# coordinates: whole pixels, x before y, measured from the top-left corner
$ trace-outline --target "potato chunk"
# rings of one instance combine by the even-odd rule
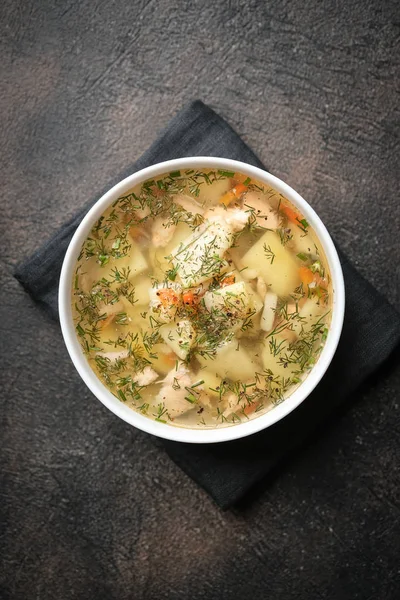
[[[226,314],[232,315],[232,319],[244,319],[249,312],[251,312],[251,297],[244,282],[237,282],[219,289],[206,292],[204,296],[204,304],[209,312],[218,311],[222,311]]]
[[[164,341],[178,357],[184,360],[187,356],[195,340],[195,332],[190,320],[182,319],[179,321],[161,326],[159,332]]]
[[[130,278],[134,277],[147,270],[148,266],[146,259],[140,249],[139,245],[129,236],[129,242],[131,246],[128,255],[120,258],[112,258],[112,266],[117,268],[120,272],[122,268],[123,269],[130,269]],[[111,261],[109,264],[111,265]]]
[[[218,315],[228,318],[231,325],[231,330],[235,332],[238,338],[247,335],[258,332],[256,326],[259,321],[258,313],[260,312],[263,306],[262,300],[256,292],[252,289],[251,285],[243,281],[238,281],[234,283],[218,289],[206,292],[204,296],[204,303],[208,311],[213,314],[218,318]]]
[[[291,377],[295,371],[299,370],[299,365],[295,363],[290,363],[287,359],[291,352],[288,349],[288,342],[286,338],[278,334],[279,335],[273,336],[273,341],[270,337],[265,340],[265,344],[261,354],[264,369],[272,371],[274,377],[282,377],[286,379]]]
[[[311,327],[317,322],[319,318],[323,316],[328,310],[325,306],[318,302],[318,298],[313,297],[306,300],[303,306],[299,311],[299,319],[292,320],[292,327],[295,332],[299,335],[302,330],[306,332],[310,331]]]
[[[149,293],[152,288],[152,280],[148,277],[144,277],[142,278],[138,278],[137,282],[134,283],[134,300],[135,306],[140,306],[142,307],[149,304]]]
[[[288,250],[282,244],[279,235],[271,231],[267,231],[248,251],[241,259],[241,263],[245,266],[261,275],[266,283],[278,296],[283,297],[290,295],[300,283],[298,268],[294,259]]]
[[[258,368],[256,362],[252,360],[242,346],[239,345],[237,340],[233,340],[219,348],[213,358],[209,358],[198,355],[197,357],[202,367],[224,379],[226,377],[235,380],[244,380],[254,379],[255,372]]]
[[[149,250],[149,256],[151,264],[154,269],[154,275],[156,278],[163,279],[167,271],[173,268],[173,265],[170,259],[171,252],[193,233],[191,229],[186,223],[179,222],[174,231],[172,238],[165,247],[161,248],[151,247]]]
[[[205,369],[201,369],[198,373],[198,378],[204,382],[201,387],[209,396],[219,398],[220,394],[218,389],[221,382],[219,377],[210,370]]]
[[[305,233],[297,226],[293,225],[291,228],[291,232],[292,238],[289,243],[290,248],[294,250],[295,254],[301,253],[315,255],[316,252],[314,242],[312,238],[310,233]]]
[[[205,222],[203,226],[194,232],[176,248],[172,252],[172,261],[174,266],[177,270],[184,287],[192,287],[207,280],[214,276],[219,274],[226,263],[223,259],[224,254],[233,243],[233,230],[222,218],[216,219],[211,222]]]

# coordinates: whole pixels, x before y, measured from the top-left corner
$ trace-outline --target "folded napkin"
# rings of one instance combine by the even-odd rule
[[[302,444],[318,426],[330,416],[351,394],[389,355],[400,340],[400,316],[376,290],[356,271],[344,256],[340,253],[346,288],[346,311],[343,331],[337,352],[325,376],[311,395],[295,411],[273,426],[248,438],[219,444],[194,445],[168,441],[162,443],[170,457],[189,475],[208,492],[221,507],[226,508],[239,501],[251,487],[269,474],[296,447]],[[151,147],[132,165],[107,186],[140,169],[160,161],[187,156],[217,156],[240,160],[264,168],[258,158],[222,118],[200,101],[194,101],[175,116]],[[60,270],[67,247],[78,224],[94,200],[91,201],[31,257],[17,267],[15,276],[31,296],[46,309],[53,318],[58,318],[57,299]]]

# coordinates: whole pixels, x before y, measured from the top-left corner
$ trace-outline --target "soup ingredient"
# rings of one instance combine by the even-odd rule
[[[157,217],[154,222],[152,229],[152,243],[156,248],[161,247],[165,247],[171,240],[175,232],[176,226],[172,225],[172,224],[167,227],[166,228],[163,224],[164,219],[161,217]]]
[[[293,255],[282,243],[278,235],[273,231],[266,231],[261,238],[260,237],[242,258],[241,263],[261,276],[272,291],[282,297],[289,296],[292,291],[300,284],[299,270]]]
[[[261,327],[264,331],[269,332],[273,328],[273,324],[275,320],[275,314],[278,301],[278,295],[272,292],[266,292],[264,299],[264,306],[262,315],[261,320]]]
[[[208,311],[217,315],[222,311],[232,322],[239,321],[243,321],[246,317],[256,314],[262,305],[257,303],[256,294],[249,285],[242,281],[226,285],[224,284],[218,289],[206,292],[204,296],[204,304]]]
[[[158,379],[158,375],[156,371],[149,366],[146,366],[142,371],[138,373],[133,377],[133,381],[142,387],[149,385]]]
[[[279,229],[282,218],[278,211],[273,208],[270,203],[266,202],[265,194],[259,191],[249,191],[244,198],[244,205],[252,220],[257,226],[274,230]]]
[[[177,322],[162,326],[159,328],[159,332],[164,341],[179,358],[183,360],[188,356],[189,352],[195,341],[195,331],[190,320],[186,319],[182,319]]]
[[[312,271],[308,267],[302,266],[301,266],[299,270],[300,279],[304,286],[308,286],[312,283],[314,279],[314,275]]]
[[[203,388],[199,385],[193,384],[191,374],[189,370],[183,362],[177,364],[176,368],[172,369],[164,380],[158,398],[160,404],[167,409],[168,414],[172,417],[176,417],[193,410],[199,405],[210,405],[209,399]]]
[[[181,415],[193,409],[194,401],[188,400],[190,387],[192,383],[189,370],[185,364],[181,362],[178,365],[177,369],[172,369],[163,381],[162,386],[157,398],[158,402],[168,411],[169,416],[173,418]]]
[[[234,381],[254,379],[254,374],[257,363],[250,358],[245,349],[238,345],[235,340],[231,340],[217,348],[210,367],[222,380],[226,377]],[[210,362],[206,356],[197,356],[200,364],[208,368]]]
[[[180,284],[172,282],[165,282],[167,283],[157,284],[148,290],[150,301],[149,308],[160,321],[169,322],[173,320],[182,302],[182,288]]]
[[[225,253],[233,243],[233,228],[223,219],[215,216],[212,221],[207,221],[187,239],[181,243],[172,253],[172,262],[176,270],[179,275],[184,287],[191,287],[203,282],[219,274],[227,264],[223,257]]]
[[[223,195],[220,199],[219,202],[225,206],[227,206],[240,197],[243,193],[247,191],[247,187],[242,183],[237,183],[231,190]]]

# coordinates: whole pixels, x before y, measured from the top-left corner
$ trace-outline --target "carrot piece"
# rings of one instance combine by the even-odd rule
[[[301,266],[299,270],[299,272],[300,278],[303,284],[308,286],[310,284],[314,281],[314,274],[309,268],[305,266]]]
[[[192,290],[188,290],[183,293],[183,301],[184,305],[189,307],[193,307],[197,304],[199,299],[197,294],[195,294]]]
[[[285,205],[281,205],[280,208],[281,212],[282,212],[286,215],[288,219],[294,223],[298,223],[302,220],[301,219],[300,215],[293,210],[290,206]]]
[[[162,289],[157,292],[157,296],[159,297],[161,302],[163,306],[170,305],[175,305],[179,303],[179,297],[176,291],[170,288],[166,288],[168,289]]]
[[[246,186],[242,183],[238,183],[228,192],[227,192],[221,197],[219,202],[224,205],[227,206],[233,201],[238,198],[246,191],[247,191],[247,186]]]
[[[235,186],[232,190],[232,191],[236,197],[238,197],[246,191],[247,191],[247,185],[246,187],[243,183],[239,183],[235,185]]]
[[[221,287],[225,287],[231,285],[235,283],[235,277],[234,275],[230,275],[223,278],[220,285]]]
[[[194,295],[192,291],[190,290],[183,292],[183,301],[185,305],[193,305],[194,301]]]
[[[243,410],[244,414],[248,416],[248,415],[252,414],[256,410],[259,405],[259,402],[255,402],[248,404]]]
[[[227,206],[236,198],[234,193],[232,192],[234,191],[229,191],[222,195],[219,201],[220,203],[225,205],[226,206]]]

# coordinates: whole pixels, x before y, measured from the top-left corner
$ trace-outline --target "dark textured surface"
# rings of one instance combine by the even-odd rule
[[[351,402],[355,392],[388,358],[400,343],[400,315],[375,288],[362,277],[339,249],[345,287],[345,318],[339,344],[331,365],[316,389],[296,410],[273,426],[252,436],[229,443],[211,444],[185,444],[165,440],[161,442],[173,460],[214,498],[219,506],[226,508],[236,505],[254,485],[270,475],[290,455],[332,416],[341,404]],[[258,158],[228,124],[218,114],[200,100],[189,103],[172,118],[151,146],[125,173],[135,171],[160,161],[185,156],[221,156],[240,160],[262,167]],[[17,267],[15,275],[28,293],[54,318],[58,318],[58,288],[61,266],[72,236],[89,207],[85,204],[72,220],[68,221],[30,257]]]
[[[28,254],[80,206],[142,152],[173,113],[186,101],[199,95],[225,116],[273,172],[298,189],[316,208],[336,238],[365,276],[398,308],[400,299],[398,249],[398,164],[399,13],[396,2],[248,2],[238,10],[236,3],[198,2],[36,2],[11,0],[0,3],[0,85],[2,205],[0,224],[1,254],[2,437],[1,452],[2,567],[0,598],[116,598],[240,598],[250,593],[255,598],[395,598],[399,585],[399,401],[400,373],[396,359],[354,399],[353,406],[335,418],[251,503],[234,512],[222,513],[147,437],[108,413],[83,387],[67,357],[57,325],[48,322],[11,277],[12,267]]]

